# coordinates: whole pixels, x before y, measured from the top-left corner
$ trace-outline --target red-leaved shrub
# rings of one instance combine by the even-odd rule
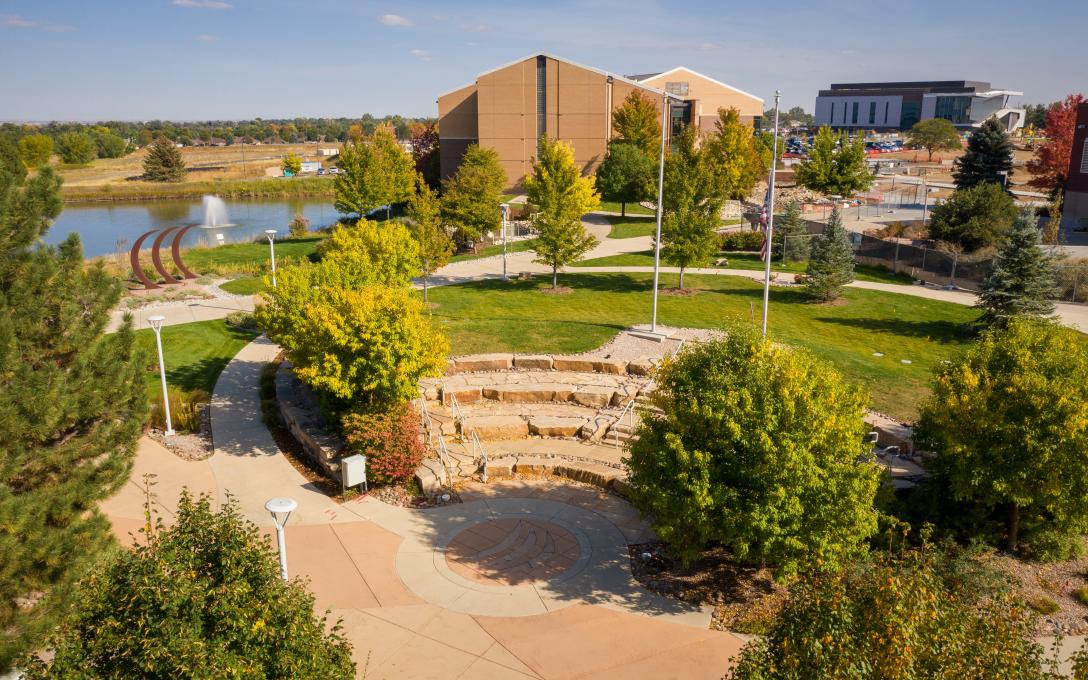
[[[425,448],[419,437],[420,417],[411,404],[406,402],[380,413],[349,413],[342,418],[343,431],[350,454],[363,454],[367,456],[367,473],[368,481],[379,484],[401,482],[410,479],[424,457]]]

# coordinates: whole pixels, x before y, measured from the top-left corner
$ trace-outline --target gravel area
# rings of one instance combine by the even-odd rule
[[[1088,606],[1077,599],[1076,593],[1079,589],[1088,587],[1088,555],[1065,561],[1053,563],[1043,563],[1025,560],[1006,554],[996,552],[980,559],[982,563],[1008,576],[1014,588],[1028,605],[1040,612],[1038,633],[1044,635],[1082,635],[1088,633]],[[1057,607],[1056,611],[1046,612],[1050,607]]]
[[[661,341],[632,334],[632,331],[649,332],[649,325],[637,325],[616,335],[610,341],[598,348],[581,354],[579,356],[630,361],[642,357],[660,357],[673,354],[685,342],[703,342],[713,338],[719,331],[708,329],[676,328],[658,325],[657,332],[667,337]]]

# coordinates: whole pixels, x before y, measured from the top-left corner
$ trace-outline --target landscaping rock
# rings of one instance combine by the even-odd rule
[[[548,472],[556,464],[556,459],[532,457],[533,456],[523,456],[518,458],[513,470],[518,473],[541,474]]]
[[[548,385],[530,384],[515,384],[511,385],[498,386],[494,390],[503,402],[516,403],[533,403],[552,402],[555,398],[555,389]]]
[[[523,370],[551,370],[553,367],[553,358],[549,355],[516,355],[513,359],[513,364],[516,369]]]
[[[588,419],[576,417],[544,416],[534,416],[529,419],[529,430],[531,434],[544,437],[575,437],[586,423]]]
[[[456,362],[453,358],[447,359],[445,372],[445,375],[454,375],[458,372]]]
[[[553,368],[558,371],[579,372],[594,372],[594,360],[589,358],[568,356],[553,356]]]
[[[506,456],[495,459],[488,460],[487,471],[488,477],[512,477],[514,473],[514,466],[517,460],[515,457]]]
[[[632,488],[626,477],[622,475],[612,480],[611,485],[611,489],[617,494],[625,498],[630,499],[632,494]]]
[[[580,387],[572,394],[571,401],[581,405],[599,408],[605,407],[611,404],[615,392],[615,388],[589,385]]]
[[[619,360],[603,359],[593,361],[593,370],[600,373],[620,375],[626,374],[628,362]]]
[[[624,474],[620,470],[607,466],[590,463],[564,461],[552,468],[554,474],[607,489]]]
[[[474,428],[481,440],[496,440],[526,438],[529,434],[527,422],[519,416],[480,416],[467,418],[466,423],[467,428]]]
[[[477,401],[482,398],[481,389],[477,388],[464,386],[455,388],[445,387],[442,390],[442,404],[448,406],[451,402],[451,395],[456,397],[459,404],[464,404]]]
[[[485,371],[502,371],[511,369],[513,365],[513,355],[508,353],[496,353],[490,354],[471,355],[455,358],[457,372],[461,373]]]
[[[628,363],[626,369],[629,374],[640,376],[650,376],[656,364],[654,360],[649,357],[643,356]]]
[[[613,422],[612,418],[604,416],[598,416],[597,418],[587,421],[580,431],[579,436],[583,439],[593,441],[597,441],[601,440],[607,431],[609,426]]]

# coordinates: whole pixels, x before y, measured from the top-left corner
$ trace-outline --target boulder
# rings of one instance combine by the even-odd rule
[[[603,488],[608,488],[617,480],[623,476],[622,471],[608,466],[590,463],[562,461],[552,469],[554,474],[585,483],[591,484]]]
[[[612,480],[611,487],[614,492],[622,497],[630,499],[632,492],[632,488],[626,477],[622,475]]]
[[[523,370],[551,370],[553,367],[553,361],[551,355],[515,355],[513,359],[513,364],[516,369]]]
[[[600,373],[620,375],[626,374],[628,362],[626,361],[607,359],[603,359],[593,361],[593,370]]]
[[[610,387],[586,385],[578,388],[571,396],[571,401],[578,404],[585,406],[600,408],[606,407],[610,405],[616,390]]]
[[[531,403],[552,402],[555,398],[555,389],[549,385],[533,384],[514,384],[498,386],[488,389],[493,390],[498,394],[503,402],[516,403]]]
[[[543,437],[574,437],[587,424],[587,419],[579,417],[545,416],[532,416],[529,421],[529,430],[531,434]]]
[[[444,386],[441,395],[443,405],[450,405],[451,401],[451,396],[455,396],[459,404],[465,404],[477,401],[482,398],[481,389],[477,387],[470,387],[466,386],[454,387]]]
[[[657,362],[648,356],[643,356],[628,363],[626,369],[629,374],[640,376],[650,376]]]
[[[524,438],[528,436],[528,423],[519,416],[513,415],[511,416],[477,416],[466,418],[466,429],[473,428],[481,440],[499,440]]]
[[[558,371],[579,372],[594,372],[594,360],[589,358],[569,356],[553,356],[553,368]]]
[[[488,477],[511,477],[514,473],[514,466],[517,459],[511,456],[505,456],[495,459],[489,459],[487,466],[487,473]]]
[[[598,441],[602,439],[612,422],[612,419],[604,416],[600,416],[587,421],[580,431],[579,436],[583,439],[594,441]]]
[[[544,458],[529,456],[522,456],[518,458],[513,470],[518,473],[542,474],[549,471],[556,464],[556,459]]]
[[[454,360],[456,364],[456,369],[458,373],[489,371],[503,371],[511,369],[513,364],[513,355],[508,353],[495,353],[491,354],[470,355],[459,357]]]

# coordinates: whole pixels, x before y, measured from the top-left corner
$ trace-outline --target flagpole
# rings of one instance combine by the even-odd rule
[[[775,107],[772,152],[772,160],[770,170],[767,206],[768,211],[766,241],[765,266],[765,276],[763,296],[762,333],[765,338],[767,334],[769,298],[773,235],[775,174],[777,154],[777,139],[779,119],[779,109],[780,91],[776,90],[775,95]]]
[[[660,142],[658,187],[657,200],[655,238],[651,327],[651,333],[657,333],[657,315],[661,237],[663,213],[663,182],[665,155],[666,126],[668,118],[669,102],[669,97],[667,93],[663,95],[662,106],[661,137]]]

